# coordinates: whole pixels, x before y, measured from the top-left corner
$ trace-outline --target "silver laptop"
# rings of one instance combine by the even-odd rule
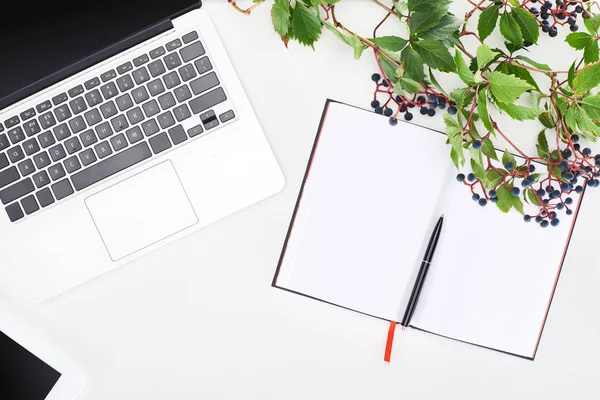
[[[7,23],[0,27],[0,41],[4,46],[0,72],[0,218],[1,268],[10,268],[24,294],[34,302],[44,301],[280,191],[285,180],[211,21],[198,0],[71,2],[39,2],[33,10],[27,2],[10,1],[0,6]]]

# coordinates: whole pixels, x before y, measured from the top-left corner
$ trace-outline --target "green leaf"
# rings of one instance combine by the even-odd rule
[[[497,199],[496,205],[502,212],[507,213],[509,212],[513,205],[512,202],[513,195],[506,189],[505,185],[500,185],[496,190],[497,195]]]
[[[413,12],[409,21],[409,27],[411,36],[414,36],[431,28],[437,25],[441,20],[448,12],[449,3],[442,3],[442,4],[427,10],[417,12]]]
[[[580,50],[584,49],[587,44],[588,44],[590,40],[593,40],[591,36],[584,32],[576,32],[568,34],[565,40],[571,47],[575,49]]]
[[[510,4],[514,7],[519,7],[520,5],[519,0],[508,0],[509,4]]]
[[[478,69],[482,70],[493,60],[499,55],[499,53],[491,50],[486,44],[483,44],[478,47],[476,55],[477,57]]]
[[[424,39],[430,39],[438,41],[448,47],[452,47],[459,43],[458,36],[458,31],[462,23],[462,21],[449,13],[444,15],[437,25],[420,34],[419,36]]]
[[[521,79],[513,75],[509,75],[496,71],[494,71],[486,76],[490,83],[490,88],[491,92],[497,100],[503,103],[512,103],[526,91],[533,88],[533,86]]]
[[[523,37],[521,29],[519,25],[513,16],[505,11],[502,15],[500,19],[500,30],[503,36],[509,41],[513,43],[518,45],[522,45],[523,41]]]
[[[502,159],[502,163],[504,166],[509,162],[511,162],[515,168],[516,166],[516,162],[515,158],[512,153],[511,153],[508,151],[504,151],[503,154]]]
[[[508,66],[508,74],[512,74],[525,81],[534,87],[535,90],[540,91],[536,81],[528,70],[522,67],[517,65],[512,64]]]
[[[423,62],[420,57],[415,50],[410,47],[407,47],[402,51],[401,56],[401,60],[404,64],[405,70],[408,76],[415,80],[420,82],[423,81],[425,76],[424,71],[424,66]]]
[[[273,5],[271,11],[272,22],[275,30],[279,35],[284,36],[288,33],[291,23],[290,4],[288,0],[275,0]]]
[[[543,64],[535,61],[525,56],[519,55],[515,57],[515,58],[523,61],[539,69],[547,71],[551,71],[551,67],[546,64]]]
[[[482,41],[486,39],[492,33],[496,26],[499,15],[500,5],[488,6],[479,16],[478,25],[478,32],[479,36]]]
[[[512,15],[518,24],[521,30],[523,39],[536,44],[539,37],[539,25],[536,19],[530,12],[525,10],[517,7],[512,9]]]
[[[408,92],[411,93],[418,93],[424,90],[423,86],[418,82],[411,79],[402,77],[399,80],[400,85]]]
[[[588,64],[596,62],[600,59],[600,53],[598,45],[598,42],[594,39],[593,39],[585,46],[584,53],[584,60],[586,64]]]
[[[573,87],[576,93],[580,95],[588,92],[600,84],[600,64],[591,64],[593,65],[588,65],[581,70],[579,72],[575,77],[573,83]]]
[[[300,43],[304,45],[311,46],[318,40],[322,30],[321,24],[319,18],[310,10],[299,2],[295,5],[292,17],[292,23],[291,27],[293,32],[294,38]]]
[[[398,52],[403,50],[406,46],[408,42],[406,39],[401,38],[397,36],[382,36],[382,37],[366,39],[374,44],[383,49],[388,50],[394,52]]]
[[[523,202],[521,201],[520,197],[514,196],[513,197],[511,193],[511,203],[514,208],[520,213],[523,214],[524,212],[523,206]]]
[[[471,158],[470,163],[473,172],[476,177],[484,183],[484,187],[487,179],[485,170],[484,170],[483,166],[479,163],[473,158]]]
[[[512,118],[519,121],[532,120],[537,118],[544,112],[537,108],[528,107],[510,103],[506,103],[498,102],[497,106]]]
[[[456,104],[456,108],[460,110],[464,107],[465,101],[465,93],[467,89],[465,88],[457,88],[450,93],[450,99]]]
[[[490,188],[494,188],[503,181],[503,176],[495,170],[493,169],[489,169],[486,174],[487,180]]]
[[[572,130],[578,130],[577,123],[575,116],[575,109],[574,107],[570,107],[570,108],[564,111],[563,113],[564,121],[568,128]]]
[[[412,44],[412,46],[416,52],[420,55],[423,61],[432,68],[447,72],[455,72],[455,65],[452,57],[448,50],[443,44],[430,39],[424,39]]]
[[[350,37],[351,46],[353,47],[354,53],[354,59],[358,60],[361,56],[364,50],[365,50],[369,47],[360,41],[356,35]]]
[[[578,102],[585,111],[589,117],[593,120],[600,120],[600,95],[588,95]]]
[[[478,98],[478,110],[481,120],[485,127],[490,133],[495,131],[490,119],[488,110],[487,101],[487,88],[483,88],[479,93]]]
[[[535,205],[537,206],[541,206],[541,203],[538,198],[534,190],[530,188],[527,188],[526,191],[526,195],[530,202]]]
[[[457,70],[459,76],[462,81],[467,85],[472,86],[476,84],[475,80],[472,73],[469,69],[460,52],[456,49],[454,60]]]
[[[483,154],[488,157],[495,160],[498,160],[497,154],[493,144],[491,140],[486,138],[482,141],[482,145],[481,149]]]
[[[437,7],[445,3],[449,3],[449,0],[408,0],[407,6],[409,11],[427,11]]]
[[[452,147],[451,152],[451,157],[454,163],[457,168],[461,165],[466,161],[463,152],[463,140],[462,131],[460,126],[449,114],[445,113],[444,115],[445,129],[448,139],[448,143],[450,143]]]
[[[378,52],[377,56],[384,74],[390,81],[394,83],[397,82],[398,78],[395,73],[397,68],[397,65],[384,56],[382,55]]]
[[[428,68],[429,75],[429,79],[430,79],[433,86],[441,93],[447,96],[447,94],[437,80],[431,69],[432,68]]]
[[[586,19],[584,19],[584,23],[591,35],[596,36],[598,33],[599,28],[600,30],[600,14],[598,14]]]
[[[568,82],[570,87],[573,88],[574,84],[575,70],[577,60],[576,62],[575,60],[568,71]]]
[[[582,109],[576,107],[575,112],[575,116],[578,126],[583,130],[587,132],[594,137],[600,136],[600,127],[596,125]]]

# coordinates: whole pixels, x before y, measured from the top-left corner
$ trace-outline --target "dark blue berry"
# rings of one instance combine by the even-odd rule
[[[600,180],[596,179],[593,180],[594,184],[594,187],[596,187],[600,186]]]
[[[493,203],[497,203],[498,199],[497,197],[493,197],[495,198],[491,198],[490,201]]]
[[[424,106],[420,108],[420,114],[424,115],[428,114],[429,109],[426,107]]]
[[[518,197],[520,193],[520,189],[516,187],[515,187],[511,189],[511,194],[516,197],[517,195]]]
[[[543,221],[543,218],[542,217],[538,215],[537,217],[536,215],[535,222],[538,223],[539,223]]]
[[[489,194],[490,198],[495,198],[497,197],[497,193],[496,190],[493,189],[489,191]]]
[[[556,37],[558,33],[557,30],[558,29],[554,26],[553,25],[550,29],[549,34],[550,37]]]
[[[408,103],[408,108],[414,108],[415,106],[415,104],[413,103]]]
[[[548,227],[549,223],[547,220],[543,220],[540,224],[541,227],[544,228]]]
[[[558,210],[562,210],[564,208],[564,204],[562,203],[558,203],[557,202],[556,207]]]
[[[377,100],[373,100],[371,103],[371,107],[374,108],[378,107],[380,106],[380,102]]]
[[[556,198],[560,197],[560,191],[558,190],[554,190],[556,191],[552,192],[552,196]]]
[[[546,24],[542,25],[542,30],[544,33],[548,33],[550,30],[549,26]],[[545,23],[549,22],[547,20],[543,20],[544,23]]]
[[[569,184],[564,182],[562,183],[561,183],[560,187],[563,192],[566,192],[570,190]]]
[[[574,16],[569,16],[567,20],[567,23],[570,25],[574,25],[576,22],[576,20]]]
[[[585,156],[587,156],[591,155],[592,151],[590,148],[585,148],[582,150],[582,154]]]
[[[573,214],[573,210],[569,209],[566,211],[567,216],[568,215],[572,215]]]
[[[536,9],[538,8],[532,7],[531,6],[530,11],[533,15],[537,15],[539,12],[540,11]]]
[[[539,197],[541,197],[545,196],[546,193],[544,189],[541,188],[537,190],[537,193]]]
[[[390,117],[389,120],[389,124],[392,126],[396,126],[398,124],[398,120],[396,118],[392,117]]]
[[[476,178],[474,174],[475,173],[470,173],[467,175],[467,179],[469,182],[473,182]]]
[[[457,181],[460,182],[464,182],[465,179],[465,175],[463,173],[459,173],[456,177]]]
[[[552,1],[547,0],[546,2],[545,0],[544,7],[548,8],[548,9],[553,7],[552,3],[550,2]]]
[[[472,145],[474,149],[478,149],[481,148],[482,144],[483,143],[479,140],[474,140],[472,144]]]
[[[389,86],[387,80],[382,80],[381,84],[382,84],[383,87],[387,87]]]
[[[573,199],[570,197],[569,197],[565,199],[565,204],[567,205],[571,205],[573,203]]]
[[[374,82],[378,82],[381,78],[380,74],[376,73],[374,73],[371,77],[371,78]]]
[[[563,172],[569,168],[569,162],[565,160],[564,160],[560,162],[559,167]]]
[[[384,115],[389,117],[390,116],[393,114],[393,110],[390,108],[386,108],[384,111]]]
[[[549,199],[543,199],[542,202],[544,205],[548,205],[549,203]]]
[[[438,107],[438,103],[436,102],[430,102],[429,104],[429,108],[432,109],[434,109]]]
[[[573,146],[573,148],[577,151],[581,150],[580,149],[580,145],[579,143],[575,143]]]
[[[457,112],[457,108],[453,106],[452,106],[448,108],[448,113],[451,115],[455,115]]]
[[[406,114],[404,116],[405,120],[409,121],[413,119],[413,114],[409,113],[411,112],[406,112]]]
[[[421,96],[418,96],[416,100],[417,102],[417,103],[421,104],[425,103],[426,99],[424,96],[420,95]]]
[[[446,108],[446,103],[444,102],[438,102],[438,108],[442,110]]]
[[[529,166],[529,171],[530,173],[534,173],[535,171],[535,165],[531,164]]]
[[[571,150],[566,150],[562,152],[563,157],[565,158],[569,158],[573,155],[572,154]]]
[[[576,193],[578,193],[579,194],[583,192],[583,187],[578,185],[575,189]]]
[[[402,103],[400,106],[399,111],[402,113],[406,112],[407,108],[405,103]]]
[[[524,188],[527,188],[530,184],[529,180],[525,179],[521,182],[521,186]]]
[[[564,171],[562,175],[565,179],[570,181],[570,180],[574,179],[574,175],[570,172],[568,171]]]
[[[557,217],[557,213],[553,211],[549,213],[549,215],[551,219],[555,219]]]
[[[437,96],[433,94],[429,94],[428,97],[428,101],[431,102],[437,102]]]
[[[435,116],[436,112],[435,109],[429,109],[428,112],[428,116],[432,117]]]
[[[504,165],[507,170],[510,170],[514,168],[514,163],[510,161],[509,161]]]
[[[571,137],[571,139],[573,143],[577,143],[579,140],[579,136],[577,134],[573,134]]]
[[[376,107],[374,111],[375,111],[375,113],[379,114],[383,114],[383,108],[379,106],[380,107]]]
[[[472,199],[475,201],[479,201],[480,199],[480,195],[476,193],[472,195]]]
[[[526,214],[523,218],[525,222],[530,222],[531,220],[531,216]]]
[[[554,218],[551,222],[551,225],[555,227],[559,225],[560,221],[558,218]]]
[[[487,200],[485,198],[481,198],[478,200],[478,204],[482,207],[487,205]]]

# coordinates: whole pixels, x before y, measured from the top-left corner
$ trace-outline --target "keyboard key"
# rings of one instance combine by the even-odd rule
[[[41,188],[49,184],[50,183],[50,179],[46,171],[42,170],[34,175],[33,176],[32,178],[37,188]]]
[[[27,176],[36,171],[32,161],[30,159],[26,159],[18,164],[18,168],[20,172],[23,177]]]
[[[185,101],[191,98],[193,96],[192,95],[187,85],[184,85],[174,90],[175,95],[178,101],[181,102]]]
[[[0,172],[0,188],[2,188],[12,183],[17,181],[20,177],[18,171],[16,167],[12,166],[6,170]]]
[[[84,83],[85,88],[88,90],[89,90],[100,85],[100,80],[98,77],[94,77],[96,78],[93,78]]]
[[[10,129],[7,133],[10,140],[12,144],[15,144],[26,139],[25,134],[22,129],[21,127],[17,126],[17,127]]]
[[[219,85],[219,81],[215,73],[213,72],[203,76],[191,82],[190,84],[193,94],[197,95],[206,91],[206,90],[210,89]]]
[[[88,168],[78,172],[71,177],[76,190],[81,190],[130,167],[148,158],[152,155],[146,142],[140,142],[140,143],[127,149]]]
[[[176,101],[172,94],[168,92],[158,97],[158,99],[161,106],[163,110],[166,110],[176,105]]]
[[[172,53],[167,55],[163,58],[163,59],[167,69],[171,70],[178,67],[182,65],[182,63],[178,53]]]
[[[29,136],[30,137],[40,132],[42,130],[41,129],[36,119],[29,121],[24,124],[24,129],[28,137]]]
[[[103,85],[100,89],[106,101],[118,95],[118,90],[114,82],[110,82],[110,83]]]
[[[85,97],[88,103],[89,107],[94,107],[99,104],[103,101],[102,97],[98,89],[94,89],[94,90],[88,93],[86,93]]]
[[[98,140],[95,134],[91,129],[80,134],[80,140],[84,147],[87,147],[97,142]]]
[[[18,202],[10,205],[5,208],[6,211],[10,221],[14,222],[24,217],[24,214]]]
[[[54,144],[56,141],[53,135],[50,131],[49,131],[42,133],[39,137],[39,141],[42,148],[46,148]]]
[[[63,162],[64,166],[68,173],[72,173],[80,169],[81,169],[81,165],[77,156],[72,156]]]
[[[27,156],[37,153],[40,149],[39,145],[36,138],[32,138],[23,143],[23,147],[25,152]]]
[[[193,31],[183,36],[183,38],[182,38],[184,43],[187,44],[199,38],[197,32]]]
[[[65,179],[61,181],[56,183],[51,186],[53,192],[57,200],[61,200],[66,197],[74,193],[74,191],[68,179]]]
[[[47,167],[51,163],[48,153],[45,151],[35,155],[33,158],[35,164],[38,169],[41,169]]]
[[[180,68],[178,71],[183,81],[186,82],[196,77],[197,75],[196,71],[192,65],[188,64]]]
[[[149,59],[148,55],[144,55],[146,54],[142,55],[133,60],[134,65],[137,67],[146,63],[150,60]]]
[[[204,126],[206,130],[209,130],[219,125],[219,123],[218,119],[215,119],[209,122],[205,123],[204,122]]]
[[[151,146],[154,153],[154,154],[158,154],[166,150],[171,147],[172,147],[171,142],[170,142],[166,133],[162,133],[162,134],[156,136],[149,139],[150,146]]]
[[[54,165],[48,169],[48,172],[50,176],[53,181],[60,179],[66,175],[65,171],[62,165],[62,164],[59,163]]]
[[[0,170],[4,169],[5,168],[9,165],[9,161],[5,153],[0,153]]]
[[[193,113],[197,114],[222,102],[226,100],[227,98],[223,89],[219,87],[218,88],[198,97],[190,102],[190,107]]]
[[[121,92],[125,92],[133,88],[134,84],[132,78],[128,75],[126,75],[116,80],[118,86],[121,91]]]
[[[107,119],[117,114],[117,109],[113,101],[110,101],[100,106],[100,110],[103,116]]]
[[[134,144],[139,141],[143,139],[143,134],[140,128],[136,126],[128,130],[127,130],[126,134],[128,139],[131,144]]]
[[[220,115],[219,118],[223,123],[232,119],[235,118],[235,115],[232,109]]]
[[[180,122],[190,117],[191,117],[191,113],[187,105],[183,104],[173,109],[173,113],[177,121]]]
[[[132,107],[133,106],[133,102],[129,94],[126,93],[121,96],[115,99],[115,101],[120,111],[124,111]]]
[[[85,113],[84,116],[88,125],[90,127],[102,121],[102,118],[98,109],[94,109]]]
[[[168,111],[158,116],[157,119],[162,129],[165,129],[175,124],[175,121],[171,112]]]
[[[160,109],[156,100],[153,99],[143,104],[143,109],[145,113],[145,115],[149,118],[159,113]]]
[[[128,128],[129,126],[127,119],[125,115],[119,115],[111,120],[111,123],[113,127],[114,132],[120,132]]]
[[[122,74],[129,71],[133,69],[133,64],[132,66],[131,62],[126,62],[126,63],[121,65],[117,67],[117,72],[120,74]]]
[[[182,46],[181,40],[177,39],[166,44],[166,46],[165,46],[168,51],[172,51]]]
[[[21,202],[23,209],[27,215],[31,214],[39,210],[39,207],[35,198],[33,194],[22,199]]]
[[[140,122],[144,119],[144,116],[140,107],[137,107],[127,112],[127,116],[131,125],[134,125]]]
[[[82,117],[80,116],[79,116],[69,121],[69,124],[73,133],[75,134],[80,132],[84,130],[87,127]]]
[[[39,202],[39,203],[42,207],[46,207],[54,203],[54,199],[50,190],[50,189],[46,188],[36,193],[36,196]]]
[[[160,46],[162,47],[157,48],[149,52],[151,58],[154,59],[161,56],[165,54],[165,50],[164,47]]]
[[[102,159],[112,154],[112,150],[107,140],[98,144],[94,147],[95,151],[98,156],[98,158]]]
[[[52,160],[56,162],[57,161],[62,159],[66,157],[66,154],[63,146],[60,143],[55,146],[49,149],[49,153]]]
[[[15,116],[5,121],[5,125],[7,129],[8,129],[20,123],[20,120],[18,116]]]
[[[176,72],[172,72],[162,77],[164,82],[168,90],[180,84],[181,82],[180,78]]]
[[[43,129],[47,129],[51,127],[56,124],[56,120],[51,112],[48,112],[38,117],[38,119],[42,128]]]
[[[16,183],[11,186],[7,187],[0,191],[0,199],[3,204],[7,204],[34,191],[35,187],[30,177]]]
[[[7,134],[1,134],[0,137],[0,151],[1,151],[7,148],[10,144],[7,136],[5,135]]]
[[[112,135],[113,133],[112,129],[109,124],[110,123],[106,122],[99,125],[96,128],[96,132],[98,135],[99,139],[104,139]]]
[[[177,126],[173,128],[168,131],[170,138],[174,145],[177,145],[187,140],[188,139],[184,130],[182,126],[181,125],[177,125]]]
[[[202,58],[194,62],[194,64],[196,67],[199,73],[202,74],[211,70],[212,69],[212,65],[209,60],[208,57],[202,57]]]
[[[205,51],[201,43],[202,42],[196,42],[183,48],[179,51],[184,62],[188,62],[205,54]]]
[[[217,119],[215,112],[212,110],[210,110],[206,112],[199,115],[200,120],[205,124],[213,121]]]
[[[133,78],[138,85],[142,84],[150,79],[150,77],[146,68],[147,67],[142,67],[132,73]]]
[[[140,104],[142,102],[146,101],[149,97],[148,93],[145,87],[140,87],[133,90],[132,93],[133,98],[136,104]]]
[[[78,151],[82,149],[82,147],[81,143],[78,138],[79,137],[73,137],[65,142],[64,145],[68,154],[73,154]],[[92,131],[87,131],[90,132]]]
[[[55,115],[58,122],[61,122],[71,117],[72,115],[67,105],[63,105],[59,107],[57,107],[54,111]]]
[[[162,74],[167,71],[166,70],[162,61],[160,60],[156,60],[148,65],[148,68],[152,77],[156,77]]]
[[[42,103],[41,103],[36,106],[37,111],[40,113],[42,113],[48,110],[52,107],[52,105],[50,101],[46,101]]]
[[[87,110],[87,106],[83,98],[84,97],[78,97],[70,102],[69,104],[74,114],[76,115]]]
[[[59,141],[65,139],[71,135],[71,133],[66,123],[56,126],[53,130],[55,138]]]
[[[67,101],[68,98],[66,93],[62,93],[52,98],[52,101],[55,106],[56,106],[66,101]]]
[[[21,160],[24,158],[24,154],[22,149],[21,146],[17,145],[7,151],[8,156],[12,163],[16,163],[16,162]]]
[[[84,89],[82,85],[79,85],[69,90],[68,93],[71,98],[75,97],[83,93],[84,91]]]
[[[126,140],[124,134],[120,134],[110,139],[111,144],[115,152],[119,151],[128,146],[127,140]]]
[[[100,76],[102,82],[107,82],[116,77],[116,73],[115,70],[109,70]]]
[[[92,149],[88,149],[86,150],[85,150],[79,154],[80,159],[83,165],[86,166],[96,161],[97,159]]]
[[[29,110],[24,111],[20,114],[20,118],[24,121],[25,121],[35,116],[36,114],[35,110],[33,108],[27,109]]]
[[[142,128],[144,132],[147,137],[151,136],[159,131],[159,128],[157,123],[155,119],[150,119],[142,124]]]

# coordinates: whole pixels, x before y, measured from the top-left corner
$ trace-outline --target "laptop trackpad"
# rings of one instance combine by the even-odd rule
[[[85,202],[112,260],[117,261],[197,223],[198,219],[171,162],[166,161],[87,198]]]

